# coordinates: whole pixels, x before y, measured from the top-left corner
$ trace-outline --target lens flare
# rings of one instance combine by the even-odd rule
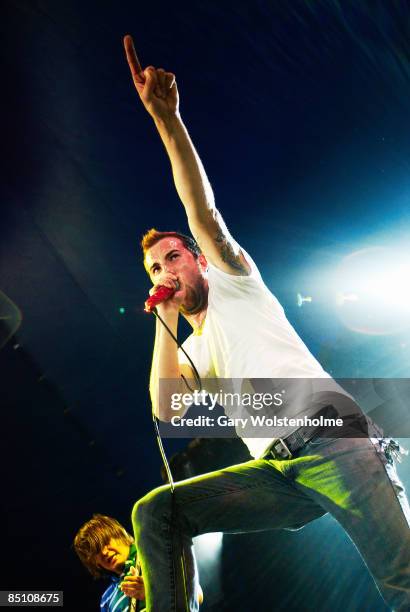
[[[410,251],[406,252],[384,247],[373,247],[354,252],[348,256],[342,261],[336,274],[338,291],[337,298],[337,308],[341,319],[348,328],[361,333],[377,335],[394,334],[410,327]]]

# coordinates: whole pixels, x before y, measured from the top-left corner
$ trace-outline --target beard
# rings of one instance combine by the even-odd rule
[[[203,278],[202,280],[201,278],[195,286],[187,285],[185,294],[184,303],[181,305],[180,310],[181,314],[186,315],[193,315],[199,313],[207,307],[208,299],[208,288]]]

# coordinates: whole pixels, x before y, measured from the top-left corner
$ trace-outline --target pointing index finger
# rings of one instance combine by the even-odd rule
[[[124,36],[124,46],[128,63],[133,77],[137,82],[144,83],[145,81],[142,74],[142,69],[136,53],[133,41],[132,36],[128,34]]]

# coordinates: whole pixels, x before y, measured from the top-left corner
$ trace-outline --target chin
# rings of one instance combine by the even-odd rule
[[[200,304],[198,305],[197,303],[193,304],[185,304],[183,303],[180,308],[180,312],[184,315],[192,315],[196,314],[202,310],[202,305]]]
[[[207,295],[204,291],[199,291],[187,288],[186,295],[185,297],[187,298],[186,302],[181,304],[180,310],[182,314],[187,315],[193,315],[197,314],[203,310],[207,305]]]

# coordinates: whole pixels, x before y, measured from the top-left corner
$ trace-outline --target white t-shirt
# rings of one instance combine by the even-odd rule
[[[315,391],[332,391],[338,393],[345,393],[315,359],[286,318],[283,308],[278,301],[265,285],[255,264],[248,254],[241,249],[252,269],[249,276],[239,276],[228,274],[208,262],[208,277],[209,289],[207,315],[200,334],[191,334],[183,344],[185,351],[189,354],[197,369],[206,390],[215,392],[215,379],[291,379],[322,379],[319,386]],[[261,457],[272,442],[272,438],[243,438],[253,457]],[[283,437],[298,428],[294,428],[275,432],[275,437]],[[178,356],[180,364],[190,364],[185,355],[179,349]],[[294,405],[291,416],[300,413],[301,408]],[[317,411],[317,407],[308,412],[305,405],[304,414],[311,415]],[[229,415],[228,407],[224,406],[225,410]]]

